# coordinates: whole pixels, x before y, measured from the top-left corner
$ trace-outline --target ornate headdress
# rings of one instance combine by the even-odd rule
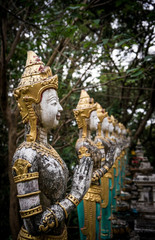
[[[111,116],[108,116],[108,122],[111,123],[112,123],[112,119]]]
[[[125,126],[121,123],[119,123],[119,127],[121,130],[125,129]]]
[[[106,117],[108,117],[108,112],[105,111],[105,109],[103,109],[101,105],[98,103],[97,104],[97,115],[101,123],[102,123],[103,119]]]
[[[28,123],[29,121],[30,127],[30,132],[27,136],[27,141],[35,141],[36,139],[36,133],[37,117],[32,106],[33,103],[39,103],[41,100],[41,96],[42,94],[46,89],[53,88],[56,90],[58,89],[58,79],[57,75],[53,76],[51,70],[49,66],[45,66],[44,64],[36,54],[32,51],[28,51],[27,54],[27,59],[24,73],[22,75],[21,80],[18,86],[14,91],[14,95],[18,103],[18,106],[20,110],[20,113],[22,117],[23,123]]]
[[[105,109],[103,109],[101,105],[98,103],[97,104],[97,115],[100,121],[98,125],[98,136],[101,136],[101,124],[104,118],[107,117],[108,117],[108,112],[105,111]]]
[[[87,127],[86,118],[89,118],[92,111],[97,110],[96,105],[95,103],[94,105],[94,99],[89,97],[89,96],[85,90],[81,90],[81,93],[79,101],[77,106],[76,109],[73,110],[75,118],[77,122],[78,126],[79,129],[83,128],[83,133],[82,137],[84,137],[85,138],[87,134]]]
[[[127,133],[130,137],[131,135],[131,129],[127,128]]]
[[[112,115],[111,116],[111,120],[113,124],[114,128],[118,123],[118,122],[116,118]]]

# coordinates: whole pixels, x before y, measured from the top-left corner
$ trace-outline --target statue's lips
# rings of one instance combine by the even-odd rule
[[[59,114],[57,114],[56,117],[57,120],[60,120],[61,115]]]

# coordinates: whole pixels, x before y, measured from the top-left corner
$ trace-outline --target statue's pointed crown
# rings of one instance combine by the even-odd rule
[[[91,98],[90,97],[86,91],[85,90],[81,90],[80,98],[76,108],[78,110],[83,109],[92,108],[92,105],[94,104],[94,100],[95,99]]]
[[[121,130],[125,129],[125,126],[121,123],[119,123],[119,127]]]
[[[119,123],[118,122],[117,119],[112,115],[110,117],[114,127],[115,126]]]
[[[101,105],[98,103],[97,104],[97,115],[100,121],[101,122],[102,122],[104,118],[108,116],[108,113],[104,110],[106,109],[103,109]]]
[[[112,121],[111,116],[108,116],[108,122],[111,123],[112,123]]]
[[[83,126],[83,120],[84,118],[88,118],[90,117],[90,113],[95,110],[97,110],[96,105],[93,98],[90,98],[90,97],[86,91],[85,90],[81,90],[80,98],[78,103],[76,109],[73,110],[77,123],[79,128],[82,128]]]
[[[39,83],[43,84],[45,83],[46,85],[46,80],[47,81],[54,86],[52,87],[56,89],[58,88],[58,81],[57,76],[53,76],[52,73],[51,69],[49,66],[45,66],[45,65],[37,55],[36,53],[32,51],[28,51],[27,54],[27,59],[25,69],[18,86],[18,88],[21,88],[25,86],[33,85]]]

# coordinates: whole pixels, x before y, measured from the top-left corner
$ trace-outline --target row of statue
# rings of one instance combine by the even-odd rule
[[[75,168],[70,191],[66,196],[68,177],[68,168],[63,160],[52,146],[48,143],[47,139],[48,133],[52,128],[56,128],[59,123],[62,110],[57,93],[58,85],[58,80],[57,75],[53,76],[50,67],[46,66],[33,51],[28,51],[26,66],[18,87],[14,90],[14,94],[17,101],[25,128],[25,132],[26,140],[18,146],[13,157],[12,166],[13,177],[17,187],[17,197],[19,200],[20,214],[23,221],[23,225],[18,235],[18,240],[33,239],[41,239],[48,240],[56,239],[63,240],[67,239],[67,233],[66,220],[73,209],[77,207],[79,222],[80,236],[81,240],[109,239],[112,238],[112,222],[117,206],[116,202],[122,186],[125,175],[125,167],[127,163],[126,152],[130,142],[127,129],[112,116],[109,117],[107,112],[103,109],[99,103],[94,103],[85,90],[82,90],[77,107],[73,111],[79,130],[79,137],[75,145],[79,163]],[[96,130],[96,137],[92,139],[91,132]]]

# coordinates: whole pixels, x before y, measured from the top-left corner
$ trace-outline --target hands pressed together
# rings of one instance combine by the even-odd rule
[[[74,196],[80,201],[86,193],[88,190],[90,186],[91,182],[93,167],[93,161],[91,157],[82,157],[80,160],[79,165],[76,166],[74,172],[73,178],[71,191],[70,193]]]

